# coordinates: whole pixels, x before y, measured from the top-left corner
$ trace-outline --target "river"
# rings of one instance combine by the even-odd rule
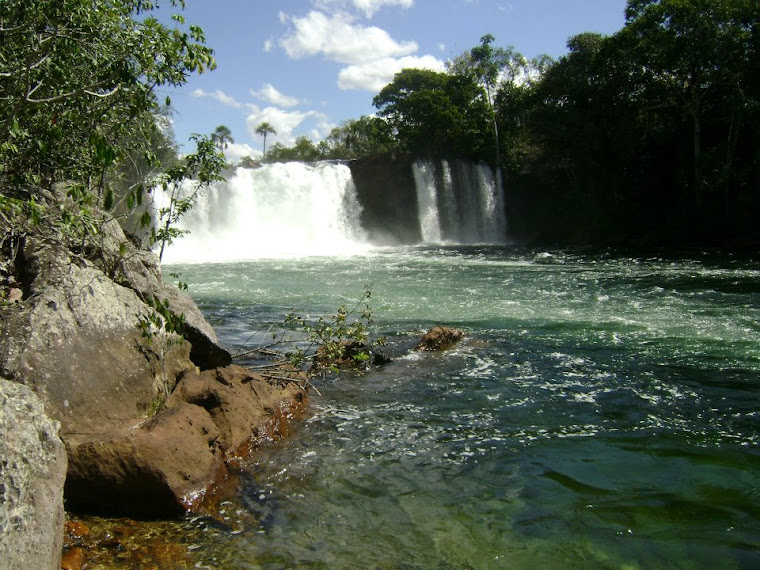
[[[615,251],[545,250],[510,247],[381,247],[350,256],[265,259],[236,263],[174,264],[164,269],[179,274],[231,353],[269,340],[292,308],[314,318],[353,303],[371,285],[374,334],[386,336],[393,363],[358,374],[316,378],[309,412],[289,439],[262,449],[254,462],[241,471],[223,523],[195,517],[182,522],[197,566],[228,568],[757,568],[760,558],[760,263],[745,257],[707,253],[632,255]],[[468,337],[453,350],[436,355],[411,350],[420,334],[437,323],[462,328]]]

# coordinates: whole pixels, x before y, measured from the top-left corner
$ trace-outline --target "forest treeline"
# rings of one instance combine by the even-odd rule
[[[467,157],[500,166],[508,184],[510,226],[520,237],[578,241],[627,240],[646,242],[755,242],[760,236],[760,88],[760,4],[755,0],[628,0],[624,28],[610,36],[587,32],[568,39],[568,53],[556,61],[544,56],[529,60],[510,47],[497,47],[494,36],[484,35],[480,44],[448,63],[447,73],[406,68],[372,100],[378,115],[345,122],[317,145],[302,136],[293,147],[274,145],[267,156],[269,160],[355,158],[388,152],[431,157]]]

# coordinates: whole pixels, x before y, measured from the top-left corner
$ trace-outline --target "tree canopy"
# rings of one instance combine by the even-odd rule
[[[378,115],[385,119],[403,151],[423,156],[450,155],[481,157],[492,147],[482,136],[490,124],[489,107],[485,91],[471,75],[451,74],[419,69],[406,69],[396,74],[392,83],[386,86],[373,100],[373,105],[378,108]]]
[[[0,3],[0,191],[0,213],[11,207],[32,210],[36,202],[58,182],[66,182],[73,208],[61,208],[61,223],[83,222],[94,204],[105,210],[141,201],[144,191],[155,183],[161,156],[176,162],[166,111],[156,94],[159,87],[183,85],[191,74],[215,68],[215,60],[200,28],[186,23],[180,12],[173,15],[168,26],[154,15],[159,2],[138,0],[6,0]],[[217,162],[204,144],[205,137],[195,136],[200,149],[183,164],[185,176],[196,176],[203,171],[211,179]],[[184,8],[184,0],[169,0],[171,7]],[[119,198],[114,195],[118,191],[126,193]]]
[[[234,142],[231,131],[227,126],[223,125],[218,125],[214,131],[211,135],[211,141],[223,152],[229,145]]]
[[[527,222],[569,232],[571,227],[585,228],[586,235],[633,231],[638,227],[666,233],[733,232],[735,227],[757,237],[750,220],[760,209],[760,132],[755,125],[760,124],[760,4],[753,0],[628,0],[625,26],[612,36],[584,32],[568,39],[568,54],[554,61],[544,55],[529,61],[511,47],[498,47],[494,35],[484,34],[478,44],[447,63],[447,73],[405,68],[372,100],[389,136],[385,149],[426,156],[459,156],[489,161],[504,169],[511,180],[513,201],[538,214]]]

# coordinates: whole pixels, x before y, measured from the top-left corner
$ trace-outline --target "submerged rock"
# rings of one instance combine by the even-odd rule
[[[64,523],[63,486],[66,475],[67,459],[63,444],[58,435],[58,424],[46,415],[41,401],[30,389],[17,383],[0,378],[0,482],[0,568],[59,569],[60,565]]]
[[[464,337],[464,333],[460,330],[449,327],[441,326],[435,326],[423,335],[415,350],[420,351],[441,351],[446,350],[454,346]]]

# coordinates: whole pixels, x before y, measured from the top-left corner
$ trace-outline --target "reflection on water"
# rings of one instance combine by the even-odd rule
[[[473,247],[379,250],[364,256],[175,267],[232,352],[255,331],[278,327],[292,306],[311,314],[330,313],[372,284],[377,330],[390,338],[394,363],[359,377],[324,378],[316,383],[322,396],[313,395],[312,414],[289,441],[265,450],[240,474],[227,525],[189,519],[185,524],[203,539],[192,558],[200,566],[232,568],[320,567],[435,568],[748,568],[760,565],[760,435],[758,381],[760,366],[760,264],[745,259],[706,256],[633,258],[612,253],[587,254]],[[467,329],[468,339],[447,354],[411,354],[414,337],[436,323]]]

